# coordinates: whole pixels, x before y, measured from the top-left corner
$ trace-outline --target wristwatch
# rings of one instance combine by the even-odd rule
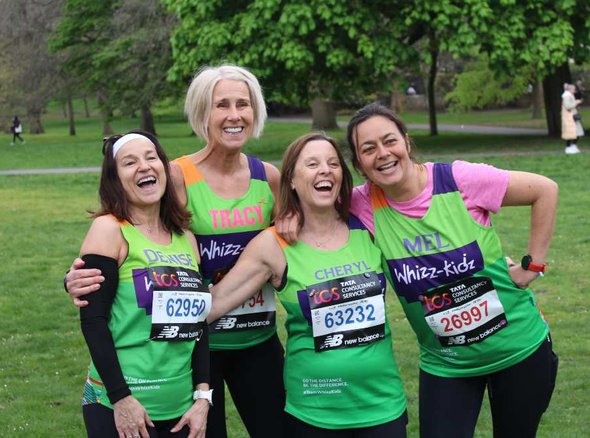
[[[213,407],[212,397],[213,389],[207,390],[201,390],[199,389],[193,392],[193,400],[195,401],[199,399],[206,399],[211,407],[212,405]]]
[[[540,264],[536,263],[534,263],[532,258],[531,256],[527,254],[522,258],[521,263],[521,267],[525,270],[536,272],[540,275],[542,276],[544,273],[546,269],[546,264],[544,263]]]

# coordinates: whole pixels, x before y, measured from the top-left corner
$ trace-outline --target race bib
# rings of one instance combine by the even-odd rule
[[[273,327],[276,322],[276,313],[275,296],[274,291],[270,285],[266,284],[257,293],[240,305],[210,325],[210,332],[224,332]]]
[[[315,351],[320,352],[340,348],[348,348],[373,343],[385,337],[385,320],[384,289],[376,273],[372,272],[339,278],[309,286],[306,290],[310,308]]]
[[[210,311],[212,302],[210,293],[203,283],[200,273],[194,270],[165,266],[167,267],[154,267],[149,270],[148,274],[153,285],[152,320],[150,339],[156,341],[191,341],[200,339],[206,318]]]
[[[443,346],[461,346],[481,342],[507,326],[508,322],[502,304],[494,287],[492,280],[486,277],[470,277],[437,288],[428,293],[423,295],[422,304],[426,321]]]

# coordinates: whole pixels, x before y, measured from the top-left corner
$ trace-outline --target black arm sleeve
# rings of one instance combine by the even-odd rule
[[[203,333],[200,339],[196,342],[193,350],[191,363],[193,380],[193,387],[201,383],[205,383],[210,384],[210,353],[209,349],[208,326],[206,321],[203,328]]]
[[[118,283],[118,270],[117,261],[111,258],[94,254],[82,256],[86,268],[95,268],[100,269],[105,279],[98,292],[89,294],[83,297],[88,301],[89,305],[80,309],[81,328],[94,364],[107,390],[107,396],[112,404],[131,394],[130,390],[124,379],[115,348],[114,342],[108,324],[111,308],[116,294]]]

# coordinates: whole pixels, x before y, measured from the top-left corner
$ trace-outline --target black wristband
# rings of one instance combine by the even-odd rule
[[[67,276],[71,269],[68,269],[65,274],[64,277],[63,281],[64,287],[65,292],[69,294],[69,292],[67,288]]]

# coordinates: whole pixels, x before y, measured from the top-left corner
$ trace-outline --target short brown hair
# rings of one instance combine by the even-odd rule
[[[304,218],[298,195],[291,187],[291,182],[294,176],[295,166],[303,148],[311,141],[322,140],[326,141],[333,146],[337,154],[342,170],[343,177],[338,199],[336,202],[336,209],[342,220],[347,221],[350,207],[352,191],[352,176],[348,168],[343,155],[338,145],[335,140],[323,133],[319,132],[313,132],[304,135],[296,139],[289,145],[284,154],[282,162],[281,175],[281,181],[279,195],[279,211],[276,218],[284,218],[295,213],[299,218],[301,227],[304,223]]]
[[[393,111],[380,103],[375,102],[367,105],[358,110],[349,121],[347,128],[347,141],[351,154],[353,166],[362,173],[357,155],[355,134],[356,132],[356,128],[362,123],[375,116],[381,116],[391,121],[395,124],[402,135],[406,140],[408,146],[411,146],[409,156],[412,161],[417,162],[413,153],[414,147],[413,143],[408,134],[407,127],[400,117]]]
[[[113,135],[103,140],[103,160],[101,177],[99,187],[99,195],[101,206],[99,211],[90,213],[95,217],[110,214],[121,220],[131,221],[127,197],[120,180],[117,170],[116,160],[112,152],[113,144],[124,135]],[[173,186],[169,168],[169,161],[162,147],[156,137],[149,133],[137,130],[128,132],[143,135],[153,143],[158,156],[163,164],[167,182],[160,204],[160,218],[167,230],[181,235],[189,226],[191,214],[180,203]]]

